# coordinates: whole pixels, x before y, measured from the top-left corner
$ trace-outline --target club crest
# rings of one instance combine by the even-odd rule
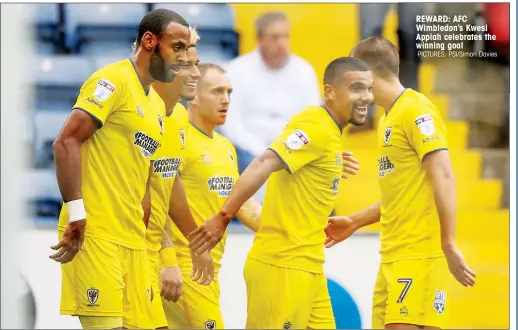
[[[88,301],[89,301],[91,305],[93,305],[97,302],[99,295],[99,290],[94,288],[87,290],[87,295]]]
[[[386,129],[385,127],[384,138],[384,142],[386,146],[389,142],[391,138],[392,132],[392,127],[387,127]]]
[[[216,322],[213,320],[209,320],[204,323],[205,327],[205,329],[216,329]]]
[[[179,133],[182,146],[182,149],[185,149],[186,144],[185,141],[185,133],[184,129],[181,129]]]

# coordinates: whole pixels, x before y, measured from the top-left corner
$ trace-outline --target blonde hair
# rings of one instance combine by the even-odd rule
[[[200,39],[200,37],[195,27],[189,26],[189,31],[191,36],[190,43],[190,47],[196,47],[197,44]]]

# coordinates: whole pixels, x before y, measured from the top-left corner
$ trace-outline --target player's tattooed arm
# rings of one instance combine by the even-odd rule
[[[255,158],[241,175],[233,189],[219,213],[209,219],[195,231],[189,235],[191,251],[197,254],[210,250],[220,241],[223,236],[230,221],[247,200],[253,196],[267,180],[272,173],[286,168],[284,163],[280,157],[273,151],[268,149],[264,152],[259,157]]]
[[[337,216],[329,217],[328,225],[325,229],[326,236],[325,247],[329,248],[346,239],[350,236],[357,230],[360,228],[380,221],[381,215],[380,210],[381,202],[377,202],[377,203],[365,209],[348,216]]]
[[[260,222],[260,215],[262,210],[262,206],[254,199],[252,198],[247,201],[242,206],[237,213],[237,218],[247,227],[252,231],[257,232],[259,228]]]
[[[165,226],[164,229],[165,232],[164,237],[161,243],[161,249],[165,249],[168,248],[173,247],[173,244],[171,239],[169,235],[170,231],[170,227],[169,220],[166,220]]]
[[[177,176],[173,184],[170,200],[169,209],[169,215],[182,234],[186,237],[198,227],[190,210],[187,200],[184,187],[181,181],[180,176]]]

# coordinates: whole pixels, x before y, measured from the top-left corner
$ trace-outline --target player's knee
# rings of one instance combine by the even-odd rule
[[[122,317],[96,316],[80,316],[79,318],[83,329],[123,329],[123,322]]]

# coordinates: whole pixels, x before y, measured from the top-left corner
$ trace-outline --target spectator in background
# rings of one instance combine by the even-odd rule
[[[417,31],[416,28],[416,16],[424,14],[424,3],[417,3],[402,3],[394,4],[397,6],[398,26],[397,34],[398,38],[400,59],[400,70],[399,77],[403,86],[418,91],[418,72],[420,61],[417,55],[416,42]],[[359,3],[360,13],[360,24],[361,40],[365,39],[371,36],[382,36],[384,22],[392,4],[390,3]],[[374,113],[375,105],[372,105],[369,110],[366,123],[360,127],[351,127],[351,132],[374,128]]]
[[[236,146],[240,174],[249,163],[266,149],[277,135],[281,133],[291,116],[310,104],[316,105],[320,103],[320,93],[316,73],[310,64],[303,59],[290,53],[289,44],[290,28],[288,19],[282,12],[267,12],[256,20],[257,49],[234,60],[227,65],[226,69],[234,87],[227,123],[222,128],[222,133]]]

